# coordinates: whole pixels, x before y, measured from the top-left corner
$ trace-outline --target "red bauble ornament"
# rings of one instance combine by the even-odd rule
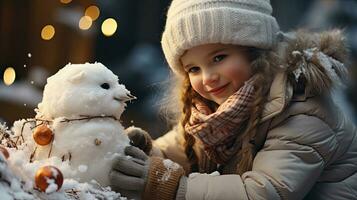
[[[0,147],[0,151],[4,156],[6,159],[9,158],[9,153],[5,147],[1,146]]]
[[[33,137],[35,141],[38,145],[44,146],[50,144],[52,142],[53,138],[53,133],[49,127],[45,124],[41,124],[43,125],[38,126],[35,130],[33,134]]]
[[[60,189],[63,183],[63,175],[61,171],[57,168],[53,166],[44,166],[37,170],[35,177],[35,180],[36,188],[43,192],[46,192],[46,190],[50,184],[51,183],[51,179],[57,186],[57,191]]]

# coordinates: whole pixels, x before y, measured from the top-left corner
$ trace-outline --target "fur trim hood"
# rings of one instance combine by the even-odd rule
[[[303,31],[299,31],[292,33],[279,35],[281,40],[276,51],[280,58],[280,64],[283,71],[278,71],[271,85],[266,104],[263,109],[262,118],[262,122],[279,114],[287,105],[293,97],[293,94],[303,95],[303,98],[308,97],[332,93],[334,88],[346,85],[348,79],[345,65],[347,58],[347,49],[343,35],[339,29],[327,32],[319,33],[311,33]],[[276,63],[273,59],[271,63]]]
[[[286,68],[289,82],[292,84],[295,91],[299,91],[304,90],[305,94],[312,95],[318,95],[326,92],[330,92],[334,87],[344,85],[348,82],[346,65],[347,63],[348,53],[345,39],[341,30],[336,30],[319,33],[311,33],[300,30],[291,34],[281,34],[280,36],[283,42],[283,48],[278,51],[285,52],[280,54],[282,57],[283,64]]]

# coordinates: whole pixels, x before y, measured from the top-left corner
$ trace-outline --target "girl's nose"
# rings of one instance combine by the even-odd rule
[[[219,74],[215,72],[212,72],[208,71],[204,73],[202,79],[203,79],[202,82],[203,80],[203,85],[208,85],[215,82],[219,80]]]

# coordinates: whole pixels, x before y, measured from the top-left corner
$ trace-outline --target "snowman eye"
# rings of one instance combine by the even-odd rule
[[[102,85],[101,83],[101,88],[108,90],[110,87],[111,86],[107,83],[103,83]]]

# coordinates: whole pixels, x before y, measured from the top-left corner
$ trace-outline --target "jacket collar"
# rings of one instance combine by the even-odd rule
[[[292,96],[292,89],[287,82],[287,76],[286,72],[278,72],[272,82],[269,94],[268,95],[267,102],[264,107],[262,113],[261,123],[281,113],[291,98]]]

